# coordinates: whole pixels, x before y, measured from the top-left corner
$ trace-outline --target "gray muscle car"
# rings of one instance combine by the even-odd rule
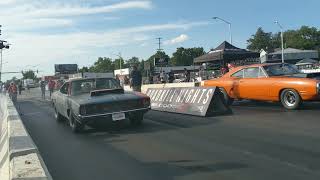
[[[52,101],[55,112],[55,117],[57,121],[63,121],[64,119],[68,120],[70,126],[73,132],[80,132],[86,124],[89,124],[95,121],[120,121],[128,118],[133,125],[140,125],[142,122],[144,114],[150,109],[150,98],[142,93],[134,92],[125,92],[118,82],[118,81],[112,78],[95,78],[93,79],[74,79],[67,82],[61,87],[59,91],[55,92],[52,97]]]

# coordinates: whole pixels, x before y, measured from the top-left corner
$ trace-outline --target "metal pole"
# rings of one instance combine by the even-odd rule
[[[274,23],[278,25],[281,31],[281,44],[282,54],[281,52],[282,56],[282,63],[286,62],[285,61],[284,58],[284,42],[283,29],[282,25],[277,21],[274,21]]]
[[[121,63],[122,59],[121,53],[119,53],[120,65],[120,75],[122,75],[122,61]]]
[[[2,53],[3,49],[0,49],[1,56],[0,54],[1,58],[1,59],[0,62],[1,60],[0,65],[0,81],[1,83],[2,73],[3,59]]]
[[[233,41],[232,36],[232,32],[231,23],[229,23],[229,27],[230,37],[230,43],[233,44],[232,39]]]
[[[230,35],[230,42],[232,45],[232,24],[228,21],[226,21],[226,20],[219,17],[214,17],[211,19],[218,19],[226,23],[227,25],[228,23]]]
[[[283,30],[281,27],[281,39],[282,53],[282,63],[285,63],[284,58],[284,39],[283,34]]]

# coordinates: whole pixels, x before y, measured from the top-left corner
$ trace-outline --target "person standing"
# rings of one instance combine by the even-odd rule
[[[18,86],[19,94],[20,95],[21,95],[22,89],[22,83],[21,80]]]
[[[168,77],[169,83],[173,83],[174,81],[174,74],[172,70],[169,72],[169,79]]]
[[[17,100],[17,85],[16,87],[15,83],[11,82],[9,88],[8,89],[9,95],[11,99],[13,102],[14,104]]]
[[[142,78],[141,72],[138,70],[136,65],[132,67],[134,68],[133,69],[131,73],[131,79],[130,86],[133,90],[134,91],[141,92]]]
[[[51,78],[49,81],[48,88],[49,86],[50,99],[51,97],[53,92],[56,84],[55,81],[54,82]]]
[[[186,79],[185,80],[186,82],[190,82],[190,73],[185,67],[184,69],[184,74]]]
[[[46,85],[45,81],[41,81],[40,85],[41,91],[41,95],[42,99],[45,99],[45,91]]]

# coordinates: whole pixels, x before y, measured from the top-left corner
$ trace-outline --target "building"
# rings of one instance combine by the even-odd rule
[[[317,50],[303,50],[291,48],[287,48],[285,49],[284,50],[284,60],[286,63],[295,64],[300,61],[304,59],[308,59],[319,60],[319,54]],[[279,50],[272,53],[270,53],[262,54],[266,51],[261,51],[261,55],[260,60],[261,58],[261,63],[277,63],[282,62],[282,50]]]

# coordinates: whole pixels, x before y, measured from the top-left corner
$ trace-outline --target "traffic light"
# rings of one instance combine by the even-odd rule
[[[0,49],[5,49],[3,48],[9,49],[10,48],[9,44],[4,44],[7,42],[5,41],[1,41],[0,39]]]

